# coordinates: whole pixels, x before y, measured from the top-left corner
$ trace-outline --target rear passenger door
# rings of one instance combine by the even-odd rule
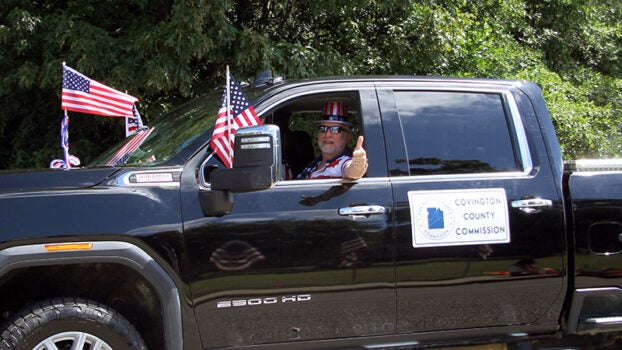
[[[556,324],[564,294],[562,273],[564,232],[561,199],[548,160],[536,157],[546,153],[531,106],[520,92],[510,86],[442,83],[429,83],[420,89],[388,84],[380,85],[378,90],[387,145],[388,162],[395,202],[396,271],[397,291],[397,333],[444,331],[504,325],[526,327],[552,327]],[[527,135],[525,129],[536,131]]]

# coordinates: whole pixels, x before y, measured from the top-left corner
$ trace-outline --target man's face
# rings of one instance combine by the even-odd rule
[[[345,129],[342,128],[341,132],[333,134],[330,129],[323,132],[319,129],[317,137],[318,145],[322,153],[323,159],[328,159],[333,158],[341,154],[344,150],[351,137],[351,133]],[[324,122],[320,124],[328,127],[338,126],[342,126],[340,124],[332,122]]]

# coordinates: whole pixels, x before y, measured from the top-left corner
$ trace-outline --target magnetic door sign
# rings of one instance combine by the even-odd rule
[[[412,228],[412,241],[413,247],[426,247],[506,243],[510,242],[509,217],[506,194],[504,188],[489,188],[485,189],[448,190],[434,191],[408,191]]]

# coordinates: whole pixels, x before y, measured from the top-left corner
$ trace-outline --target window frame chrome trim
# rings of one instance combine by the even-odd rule
[[[463,181],[533,178],[537,170],[533,164],[525,129],[516,100],[512,92],[517,87],[511,84],[485,83],[465,86],[464,82],[450,81],[426,82],[368,81],[362,82],[345,82],[328,88],[319,86],[305,86],[291,92],[286,96],[279,99],[269,98],[262,102],[256,110],[258,114],[262,115],[271,110],[276,106],[297,98],[308,95],[341,92],[369,90],[433,91],[474,93],[490,93],[499,95],[507,107],[513,130],[508,131],[516,136],[517,150],[522,171],[452,174],[395,176],[377,177],[365,177],[355,181],[340,179],[308,180],[281,180],[272,187],[282,187],[297,186],[309,184],[339,184],[355,182],[361,182],[366,183],[379,181],[384,182],[398,183],[406,181],[412,182]],[[199,187],[204,190],[212,189],[210,185],[203,177],[203,170],[212,154],[201,162],[199,174]]]

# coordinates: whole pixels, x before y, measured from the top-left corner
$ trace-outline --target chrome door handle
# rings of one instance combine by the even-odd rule
[[[511,202],[511,206],[514,208],[518,208],[522,211],[526,213],[531,213],[535,212],[540,208],[548,207],[552,207],[552,200],[540,198],[533,198],[529,199],[516,200]]]
[[[339,215],[344,216],[349,216],[353,219],[359,219],[366,218],[371,215],[380,215],[385,213],[386,211],[385,207],[376,205],[371,205],[369,206],[355,206],[351,207],[339,208],[338,211]]]

